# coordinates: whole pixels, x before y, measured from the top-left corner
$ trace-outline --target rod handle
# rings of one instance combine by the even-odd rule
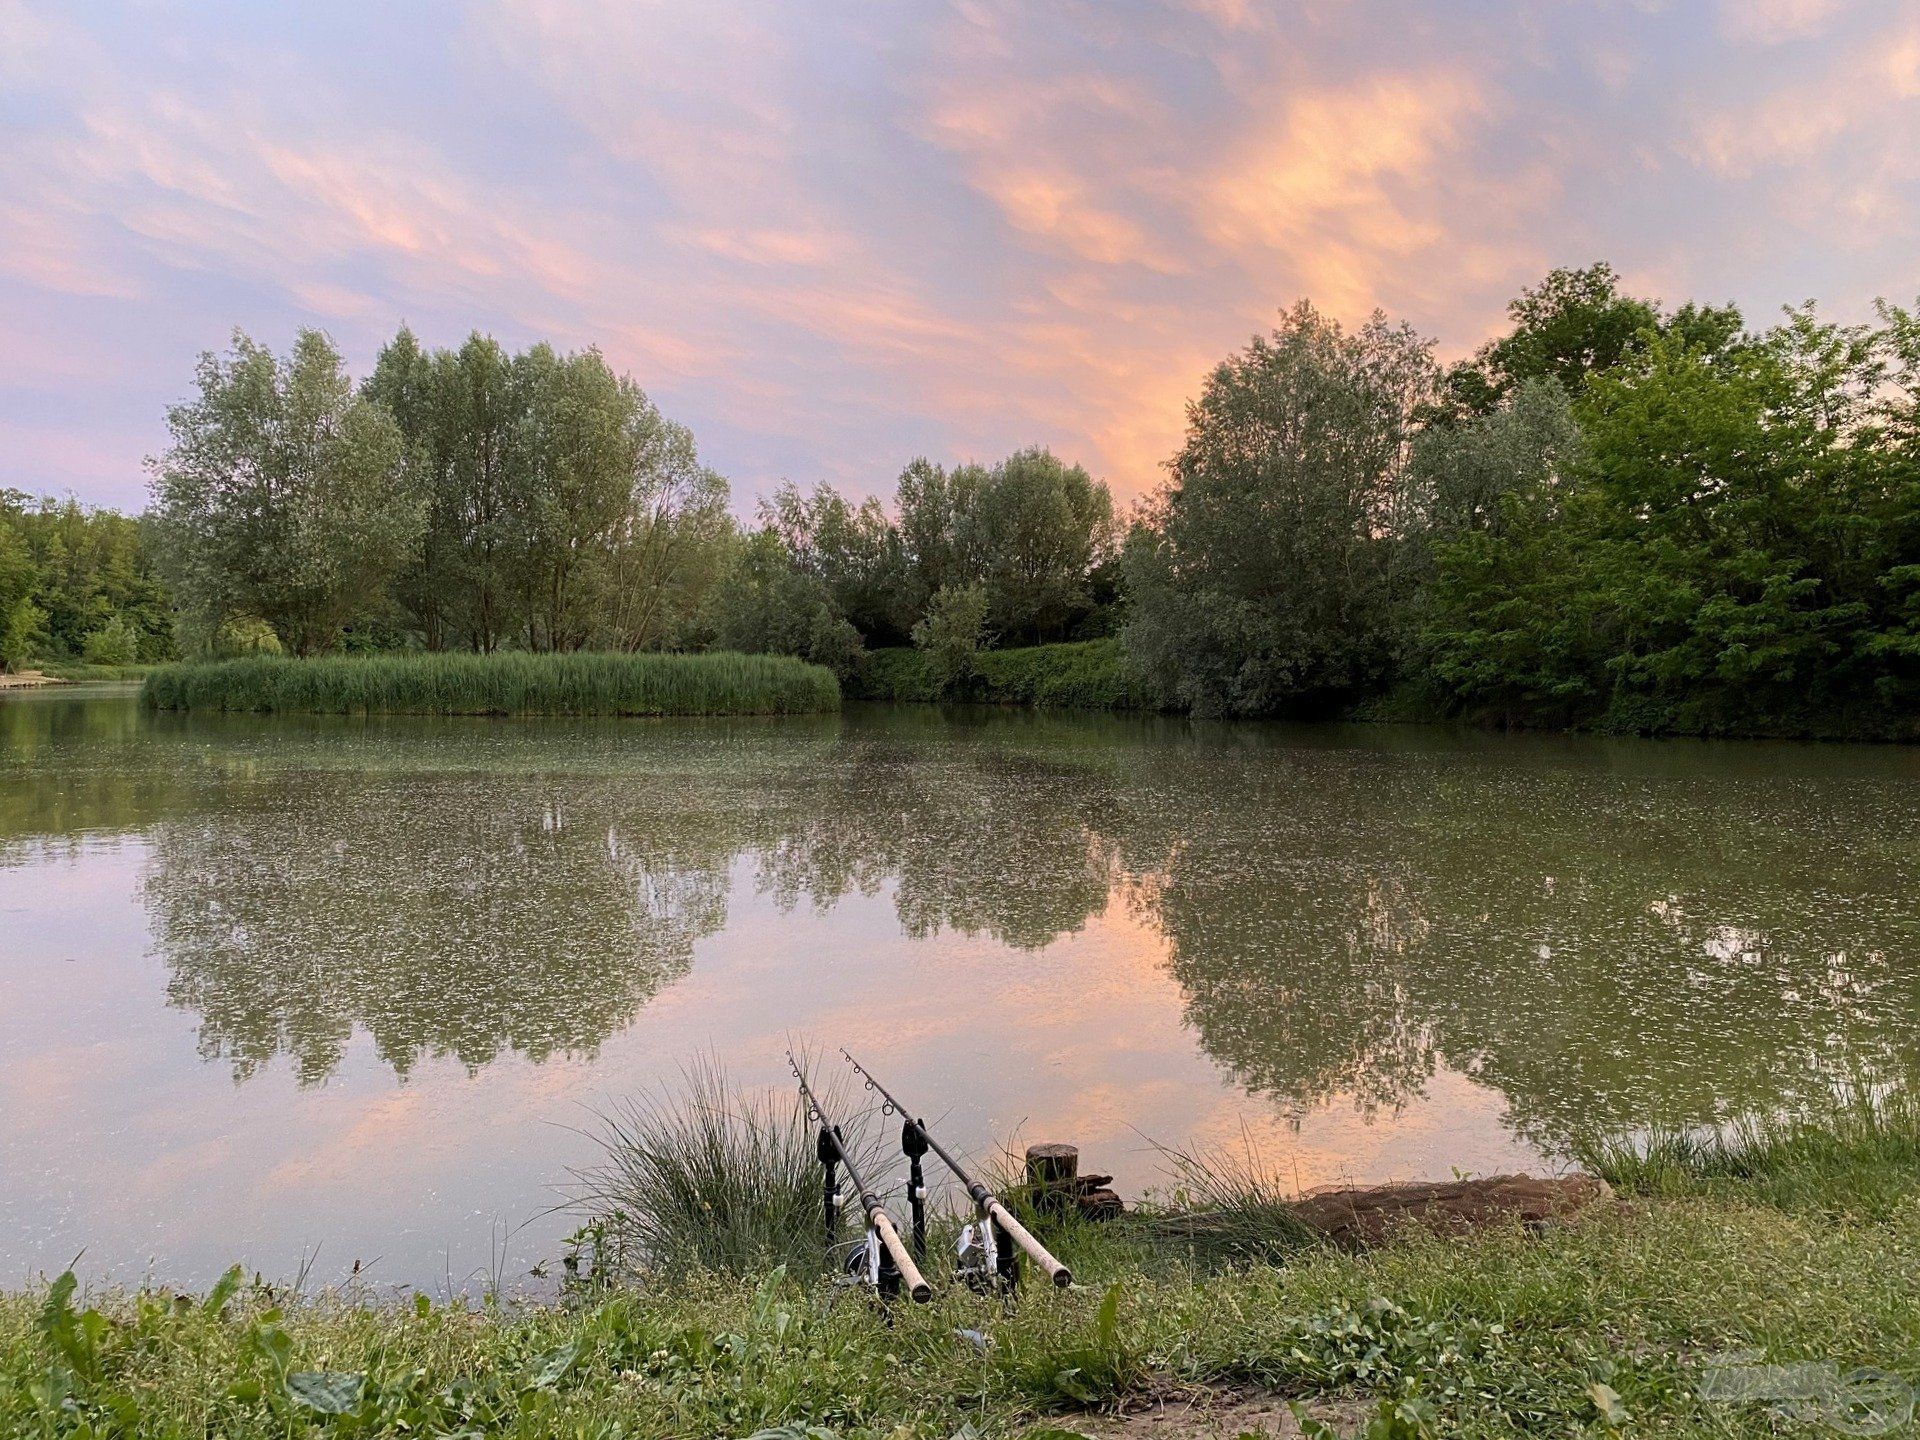
[[[886,1210],[876,1207],[871,1214],[871,1222],[907,1287],[912,1301],[924,1303],[930,1299],[931,1289],[901,1240]]]
[[[990,1218],[1006,1232],[1049,1277],[1054,1286],[1064,1288],[1072,1283],[1072,1276],[1068,1267],[1052,1255],[1012,1214],[997,1198],[989,1196],[985,1203]]]

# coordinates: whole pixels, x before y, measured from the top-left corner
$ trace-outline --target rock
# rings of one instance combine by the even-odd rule
[[[1380,1242],[1401,1225],[1415,1224],[1443,1233],[1457,1233],[1475,1227],[1518,1220],[1536,1228],[1564,1218],[1589,1205],[1610,1197],[1612,1191],[1602,1179],[1584,1175],[1553,1178],[1508,1175],[1446,1182],[1410,1182],[1371,1187],[1318,1189],[1293,1202],[1298,1217],[1333,1243],[1353,1249]]]

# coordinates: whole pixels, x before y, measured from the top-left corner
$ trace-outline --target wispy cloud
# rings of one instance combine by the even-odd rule
[[[883,492],[912,454],[983,457],[1042,442],[1095,466],[1126,495],[1155,482],[1205,368],[1302,293],[1350,319],[1382,305],[1463,350],[1497,326],[1505,298],[1551,265],[1605,257],[1667,294],[1741,299],[1758,310],[1814,292],[1848,303],[1912,285],[1910,238],[1920,213],[1920,31],[1900,0],[1741,0],[1741,4],[1411,5],[1398,0],[1119,0],[1097,6],[990,0],[908,7],[483,0],[294,15],[269,6],[210,15],[130,4],[80,13],[46,0],[0,1],[0,311],[24,361],[0,371],[0,483],[75,488],[88,497],[135,505],[164,404],[187,384],[193,354],[239,324],[278,344],[303,322],[327,325],[360,365],[403,318],[440,343],[471,328],[602,348],[694,429],[746,498],[785,476]]]

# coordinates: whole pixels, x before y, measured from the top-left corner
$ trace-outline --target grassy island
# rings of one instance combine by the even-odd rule
[[[143,701],[155,709],[346,714],[629,716],[815,713],[839,709],[840,687],[830,670],[791,657],[735,654],[518,653],[472,654],[439,653],[303,659],[256,657],[165,666],[146,677]]]

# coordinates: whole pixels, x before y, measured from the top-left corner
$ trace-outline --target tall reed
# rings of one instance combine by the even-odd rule
[[[141,693],[146,704],[157,709],[372,714],[628,716],[811,713],[838,709],[841,692],[830,670],[791,657],[727,653],[647,654],[582,652],[567,654],[498,653],[489,655],[444,653],[298,659],[265,656],[165,666],[148,676]]]

